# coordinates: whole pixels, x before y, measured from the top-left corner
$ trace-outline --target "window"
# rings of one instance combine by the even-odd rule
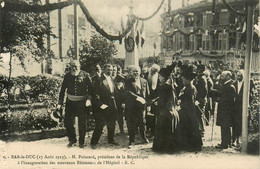
[[[176,44],[177,44],[176,41],[176,36],[174,34],[172,39],[173,41],[173,50],[176,51],[177,51]]]
[[[236,35],[236,49],[240,49],[238,50],[242,49],[241,46],[242,46],[240,42],[241,37],[242,33],[243,32],[237,32]]]
[[[174,37],[170,36],[168,38],[168,49],[171,50],[173,49],[173,38]]]
[[[180,35],[180,49],[185,49],[185,40],[184,35]]]
[[[223,49],[221,50],[229,50],[229,34],[227,33],[223,33]]]
[[[222,50],[222,43],[223,35],[224,34],[220,33],[218,35],[218,50]]]
[[[70,25],[74,25],[74,15],[70,14],[68,14],[68,24]]]
[[[78,20],[78,24],[79,28],[84,29],[86,29],[86,22],[84,17],[79,17]]]
[[[195,36],[194,35],[190,35],[189,38],[189,49],[190,51],[194,51],[195,49],[195,43],[194,45]]]
[[[203,34],[202,37],[202,48],[203,50],[207,50],[207,51],[212,49],[212,38],[209,34],[205,33],[207,34]]]
[[[202,26],[205,27],[207,26],[207,17],[206,13],[203,13],[203,19]]]
[[[229,34],[224,32],[225,33],[219,33],[218,38],[218,50],[229,50]]]
[[[179,50],[180,48],[180,34],[178,33],[177,32],[175,36],[176,38],[176,50]]]
[[[201,48],[202,48],[202,35],[200,34],[198,34],[196,38],[197,39],[197,43],[196,44],[197,50]]]
[[[230,22],[230,12],[226,9],[221,9],[221,11],[219,15],[219,24],[222,25],[229,24]]]

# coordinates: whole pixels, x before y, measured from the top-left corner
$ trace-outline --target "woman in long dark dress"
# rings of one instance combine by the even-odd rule
[[[171,73],[171,69],[167,68],[162,68],[159,73],[159,76],[161,84],[159,90],[159,98],[158,100],[159,112],[155,133],[152,150],[158,152],[164,152],[169,153],[174,152],[179,150],[180,139],[179,122],[179,117],[178,113],[175,109],[176,104],[176,100],[175,93],[173,88],[172,81],[169,77]]]
[[[184,150],[191,151],[200,151],[201,149],[202,144],[202,140],[199,128],[199,119],[196,113],[196,105],[195,100],[197,91],[195,87],[192,83],[192,79],[197,75],[193,73],[193,69],[192,64],[185,69],[183,70],[182,75],[181,73],[184,86],[180,93],[179,98],[181,102],[180,104],[180,108],[181,108],[179,112],[180,117],[181,135],[182,143],[182,147]]]

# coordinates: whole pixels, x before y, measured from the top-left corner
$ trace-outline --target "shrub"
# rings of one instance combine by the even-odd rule
[[[1,113],[0,116],[0,133],[4,134],[7,133],[12,133],[16,132],[20,133],[25,131],[38,130],[46,130],[57,127],[57,122],[51,119],[50,114],[52,112],[47,111],[47,109],[40,109],[32,111],[30,110],[15,112],[10,112]]]
[[[40,102],[48,100],[57,100],[58,97],[58,93],[62,82],[62,79],[63,78],[45,74],[47,75],[39,75],[32,77],[26,76],[22,76],[16,77],[11,79],[9,87],[10,91],[10,102],[12,103],[16,103],[20,102],[24,100],[28,103],[33,102]],[[1,103],[6,103],[7,99],[6,94],[7,96],[8,79],[6,76],[0,75],[0,91],[1,95],[0,97]]]

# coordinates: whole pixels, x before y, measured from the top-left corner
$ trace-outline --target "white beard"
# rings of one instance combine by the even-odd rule
[[[148,80],[151,85],[152,90],[155,90],[157,86],[158,78],[158,74],[156,71],[156,73],[152,75],[149,73]]]

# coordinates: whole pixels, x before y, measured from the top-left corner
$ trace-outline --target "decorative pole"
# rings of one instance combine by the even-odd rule
[[[251,64],[252,50],[253,30],[253,24],[254,12],[254,8],[257,3],[257,0],[246,0],[247,8],[247,22],[246,27],[247,25],[246,34],[246,51],[244,67],[245,68],[244,81],[243,97],[242,114],[242,151],[243,153],[247,153],[248,139],[248,112],[249,100],[249,96],[250,88],[249,90],[250,84],[250,74]]]
[[[125,62],[124,67],[126,70],[128,66],[131,65],[139,66],[139,61],[137,53],[137,49],[138,50],[135,45],[135,30],[135,26],[133,26],[128,37],[127,36],[124,38],[128,38],[125,41],[126,52],[125,57]],[[127,27],[132,23],[134,19],[133,8],[133,0],[131,0],[129,8],[128,22],[126,23],[128,23]]]
[[[1,2],[0,7],[0,54],[2,50],[2,9],[4,6],[4,2]]]
[[[62,20],[61,9],[58,9],[58,25],[59,39],[59,57],[62,61],[63,56],[62,55]],[[58,0],[59,4],[61,1],[62,0]]]
[[[78,55],[78,39],[77,32],[78,34],[77,29],[78,25],[77,24],[77,5],[75,2],[74,7],[74,58],[77,60],[79,60]]]

